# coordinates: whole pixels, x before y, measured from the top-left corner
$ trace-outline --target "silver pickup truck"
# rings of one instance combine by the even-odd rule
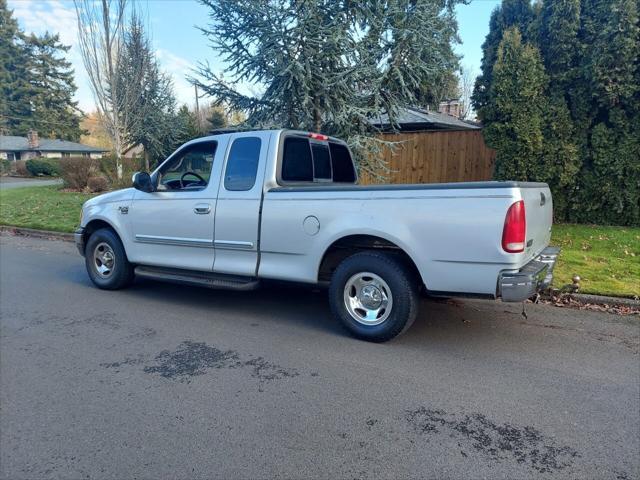
[[[372,341],[386,341],[406,330],[417,316],[420,295],[496,297],[511,302],[524,300],[550,284],[558,249],[549,247],[552,221],[552,198],[546,183],[501,182],[360,186],[350,151],[342,140],[320,134],[287,130],[224,133],[194,140],[180,147],[150,175],[142,171],[133,176],[133,187],[98,196],[85,203],[75,239],[92,282],[101,289],[118,289],[129,285],[135,276],[208,287],[244,290],[255,289],[264,278],[328,286],[330,310],[355,337]]]

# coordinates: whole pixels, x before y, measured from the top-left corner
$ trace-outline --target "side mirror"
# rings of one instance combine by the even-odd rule
[[[132,186],[136,189],[145,192],[150,193],[155,190],[153,185],[151,179],[150,175],[146,172],[136,172],[132,177]]]

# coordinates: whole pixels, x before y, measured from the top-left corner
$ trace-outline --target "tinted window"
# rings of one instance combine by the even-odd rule
[[[189,146],[182,149],[161,167],[158,173],[158,190],[191,190],[204,188],[208,183],[211,171],[216,148],[216,142],[201,142]]]
[[[315,179],[331,180],[331,160],[328,146],[323,144],[315,143],[311,143],[312,152],[313,154],[314,176]]]
[[[259,160],[261,144],[261,140],[256,137],[246,137],[236,139],[232,145],[227,162],[224,184],[225,189],[229,191],[244,191],[249,190],[254,186],[256,178]]]
[[[298,181],[313,182],[313,165],[309,142],[306,138],[288,137],[284,141],[282,168],[282,180],[292,182]]]
[[[333,182],[344,182],[351,183],[355,182],[356,177],[351,157],[348,148],[343,145],[335,143],[330,143],[331,160],[333,173]]]

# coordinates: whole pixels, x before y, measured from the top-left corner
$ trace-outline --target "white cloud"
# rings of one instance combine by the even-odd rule
[[[159,48],[155,52],[158,60],[163,71],[170,75],[173,80],[174,90],[178,103],[190,105],[194,104],[195,100],[195,96],[194,87],[186,79],[187,76],[192,75],[192,71],[195,66],[187,60],[165,49]]]

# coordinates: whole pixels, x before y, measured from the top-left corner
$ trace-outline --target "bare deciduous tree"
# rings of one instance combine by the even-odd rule
[[[471,115],[473,114],[473,110],[471,100],[475,82],[475,76],[472,69],[464,64],[460,69],[459,78],[459,85],[458,85],[460,96],[461,105],[460,118],[464,120],[470,119]]]
[[[100,118],[112,142],[116,157],[118,178],[122,178],[122,156],[127,147],[126,140],[129,126],[133,119],[136,103],[139,97],[139,82],[123,83],[118,81],[118,76],[126,25],[127,6],[128,0],[74,0],[78,22],[78,33],[80,49]]]

